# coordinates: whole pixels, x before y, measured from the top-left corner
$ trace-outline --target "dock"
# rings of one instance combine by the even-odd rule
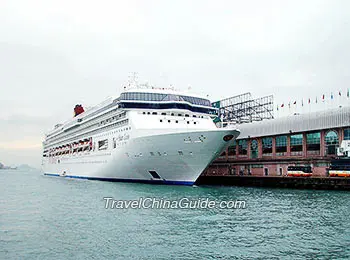
[[[196,182],[196,185],[201,186],[201,185],[224,186],[238,186],[259,187],[282,188],[309,189],[326,190],[346,190],[350,191],[350,178],[336,177],[293,177],[271,176],[207,176],[203,175],[205,176],[200,176]]]

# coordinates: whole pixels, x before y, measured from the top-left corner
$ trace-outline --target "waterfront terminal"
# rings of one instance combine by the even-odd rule
[[[228,123],[236,124],[241,133],[236,141],[230,146],[213,162],[208,166],[197,181],[197,184],[232,185],[282,187],[325,189],[350,189],[350,165],[349,154],[338,154],[347,149],[350,150],[350,106],[341,107],[303,114],[295,114],[274,119],[273,112],[273,98],[267,101],[266,97],[254,100],[249,97],[239,96],[232,98],[230,104],[225,100],[213,105],[220,108],[221,117]],[[332,170],[332,163],[337,165]],[[262,111],[260,114],[254,111]],[[339,168],[339,162],[343,166]],[[247,100],[251,100],[250,104]]]

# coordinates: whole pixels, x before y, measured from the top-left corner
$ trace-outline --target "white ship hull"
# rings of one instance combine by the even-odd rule
[[[193,185],[201,173],[239,134],[238,130],[226,129],[214,129],[206,131],[201,130],[149,135],[131,138],[126,142],[122,142],[114,149],[96,154],[93,152],[84,152],[77,154],[71,154],[60,156],[53,158],[46,158],[43,162],[43,170],[45,175],[50,175],[59,176],[67,178],[79,178],[112,181],[142,182],[149,183],[170,184]],[[229,135],[233,135],[232,140],[226,141],[222,138]]]
[[[76,116],[63,124],[56,125],[54,129],[47,134],[43,143],[43,174],[72,178],[78,178],[113,181],[144,182],[153,183],[192,185],[209,164],[239,135],[239,131],[234,129],[218,128],[213,121],[216,116],[217,109],[212,107],[208,99],[182,93],[169,89],[156,89],[152,88],[145,89],[139,88],[126,90],[117,98],[108,99],[100,104],[86,111],[78,104],[74,109]]]

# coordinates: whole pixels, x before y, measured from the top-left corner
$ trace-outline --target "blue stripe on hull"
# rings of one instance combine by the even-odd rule
[[[44,173],[44,175],[49,176],[61,177],[70,178],[84,179],[91,180],[107,181],[114,182],[127,182],[138,183],[157,184],[176,185],[182,185],[191,186],[195,183],[193,182],[183,181],[179,181],[159,180],[151,180],[133,179],[129,179],[109,178],[94,177],[78,176],[70,175],[62,176],[58,175],[60,174]]]

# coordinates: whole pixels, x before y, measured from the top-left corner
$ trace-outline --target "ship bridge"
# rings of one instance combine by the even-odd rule
[[[144,109],[184,109],[199,113],[212,114],[216,116],[218,109],[211,106],[211,102],[207,99],[195,96],[191,96],[176,92],[171,90],[167,92],[163,90],[153,90],[155,91],[147,90],[148,91],[136,89],[134,90],[122,93],[119,99],[120,104],[119,104],[121,108]]]

